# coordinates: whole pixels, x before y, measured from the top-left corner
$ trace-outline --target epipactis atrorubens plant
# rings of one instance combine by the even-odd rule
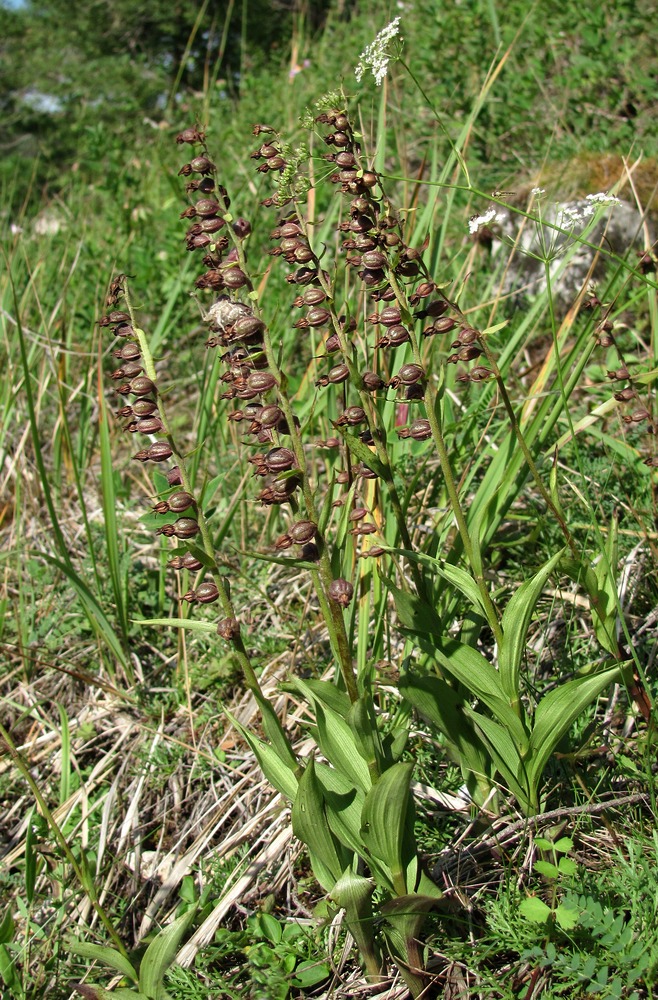
[[[344,912],[369,977],[385,976],[385,965],[375,931],[372,895],[379,889],[379,921],[389,950],[414,996],[426,986],[418,934],[423,920],[442,893],[421,868],[414,837],[414,809],[410,790],[413,764],[401,761],[408,731],[382,726],[375,711],[370,676],[357,677],[353,664],[355,637],[348,629],[356,572],[351,546],[347,559],[329,547],[327,536],[334,509],[343,509],[343,534],[364,541],[363,556],[375,557],[384,550],[369,543],[378,530],[372,499],[368,506],[357,499],[360,485],[382,478],[405,550],[412,547],[372,394],[387,388],[404,391],[410,401],[422,399],[425,374],[419,363],[405,364],[393,378],[360,368],[351,337],[357,323],[336,305],[335,277],[322,268],[296,200],[301,180],[289,168],[274,129],[260,124],[253,129],[262,141],[254,155],[263,161],[258,169],[279,178],[278,190],[264,203],[277,211],[274,254],[293,267],[287,278],[298,293],[292,304],[304,311],[295,328],[321,330],[328,371],[317,379],[317,388],[338,387],[341,404],[334,428],[347,441],[346,470],[333,476],[323,499],[313,479],[307,449],[278,354],[262,312],[246,256],[251,223],[234,215],[200,127],[187,129],[176,138],[195,152],[181,168],[192,203],[181,215],[191,223],[185,237],[188,250],[202,254],[205,271],[195,284],[214,293],[204,315],[211,332],[207,347],[222,350],[227,418],[246,430],[246,445],[261,448],[247,459],[264,483],[256,497],[263,506],[281,510],[283,531],[274,545],[279,553],[294,546],[313,583],[338,672],[338,682],[298,679],[291,685],[307,702],[321,760],[298,760],[276,714],[262,692],[226,582],[216,562],[212,537],[183,454],[172,433],[147,339],[136,320],[125,275],[113,279],[107,303],[112,310],[99,321],[124,342],[115,352],[122,366],[112,373],[119,394],[132,400],[118,411],[128,431],[156,438],[133,458],[167,470],[157,478],[162,488],[153,512],[167,518],[157,532],[179,542],[170,564],[175,571],[198,574],[198,582],[182,598],[189,603],[218,604],[222,615],[216,630],[234,649],[246,683],[260,707],[265,741],[235,723],[253,749],[269,781],[291,801],[293,831],[308,848],[316,879]],[[392,348],[411,340],[401,312],[409,308],[385,278],[394,252],[400,277],[420,275],[419,254],[403,245],[401,227],[384,200],[376,175],[360,168],[360,151],[341,101],[335,96],[315,124],[328,126],[324,140],[337,150],[331,157],[339,171],[330,178],[353,196],[348,219],[339,226],[347,235],[348,265],[359,265],[359,278],[382,306],[374,321],[382,327],[376,348]],[[432,434],[428,419],[412,418],[399,434],[422,441]],[[442,323],[448,304],[438,298],[425,314]],[[415,293],[415,304],[431,296],[436,286],[426,278]],[[409,564],[418,592],[424,587],[419,567]],[[346,486],[346,496],[334,500],[336,486]],[[335,450],[341,444],[337,437],[324,443]]]
[[[423,870],[415,842],[411,762],[402,759],[408,728],[391,725],[376,708],[373,668],[354,670],[355,654],[370,623],[353,613],[371,574],[363,565],[386,554],[392,569],[379,572],[396,604],[399,623],[423,652],[423,673],[404,673],[399,692],[440,732],[476,803],[490,802],[501,787],[512,792],[525,813],[538,811],[540,777],[553,750],[574,719],[620,672],[618,654],[610,668],[559,685],[531,710],[521,698],[521,667],[528,627],[546,581],[564,555],[561,551],[516,591],[502,614],[491,599],[476,529],[463,509],[443,430],[441,380],[430,371],[436,345],[451,335],[442,363],[468,365],[459,375],[460,382],[504,384],[483,333],[471,326],[426,269],[423,245],[412,248],[380,177],[369,166],[341,93],[321,101],[306,124],[327,148],[323,180],[340,198],[335,250],[314,245],[314,229],[304,211],[308,186],[302,152],[290,150],[271,125],[255,125],[257,170],[275,182],[263,205],[274,214],[270,253],[286,266],[292,307],[301,314],[291,324],[309,344],[306,363],[333,419],[332,436],[322,443],[324,459],[316,464],[292,386],[300,360],[285,361],[268,325],[267,299],[261,302],[247,258],[251,224],[234,214],[201,127],[186,129],[176,139],[192,151],[179,173],[188,179],[187,249],[202,257],[205,269],[195,287],[210,294],[204,317],[210,329],[207,347],[221,351],[226,417],[242,431],[255,477],[262,479],[257,501],[280,512],[281,530],[272,559],[292,549],[294,566],[308,571],[326,628],[336,668],[336,681],[294,679],[288,687],[307,703],[309,728],[319,754],[299,761],[270,702],[262,692],[225,579],[217,564],[211,532],[182,453],[173,436],[146,337],[136,321],[124,275],[114,279],[107,302],[112,311],[100,321],[124,341],[116,353],[122,366],[111,375],[132,402],[118,411],[130,431],[156,438],[133,457],[166,468],[154,512],[167,518],[157,531],[178,541],[171,565],[178,572],[198,573],[198,581],[183,597],[188,603],[218,604],[222,614],[216,632],[232,647],[262,715],[264,740],[234,722],[254,751],[267,778],[292,804],[292,829],[308,849],[316,879],[343,911],[369,977],[385,976],[382,939],[415,997],[426,987],[419,928],[442,893]],[[456,531],[442,559],[415,550],[408,524],[408,502],[396,485],[395,462],[403,440],[422,443],[436,455]],[[470,603],[496,642],[497,663],[490,662],[471,644],[447,635],[455,616],[454,594]],[[560,510],[540,479],[524,439],[520,438],[527,464],[573,547]],[[599,624],[604,637],[614,632],[614,600]],[[173,621],[185,627],[215,628],[183,618]],[[328,471],[320,484],[317,468]]]

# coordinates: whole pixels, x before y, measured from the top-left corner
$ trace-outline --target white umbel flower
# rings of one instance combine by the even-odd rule
[[[476,234],[482,229],[488,226],[497,219],[497,209],[492,205],[483,215],[477,216],[473,216],[469,221],[469,232],[472,236]]]
[[[359,83],[368,69],[372,72],[377,86],[381,85],[387,73],[391,55],[387,50],[389,44],[399,33],[401,18],[398,16],[379,32],[372,43],[361,53],[355,72],[356,79]]]

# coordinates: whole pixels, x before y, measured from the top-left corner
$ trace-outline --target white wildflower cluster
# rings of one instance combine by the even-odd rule
[[[401,18],[398,16],[379,32],[372,43],[361,53],[358,64],[355,70],[356,81],[361,82],[365,72],[370,69],[375,79],[376,86],[380,86],[387,73],[391,55],[387,50],[389,44],[399,33]]]
[[[565,205],[561,207],[556,217],[556,224],[565,228],[571,228],[580,223],[586,223],[595,213],[598,207],[613,207],[621,204],[620,200],[614,196],[600,192],[595,194],[588,194],[583,202],[572,205]]]
[[[482,215],[472,217],[469,221],[469,234],[474,235],[484,228],[488,226],[493,222],[502,218],[502,214],[498,214],[496,207],[492,206]]]
[[[546,193],[545,189],[538,187],[534,187],[531,191],[531,195],[536,197],[540,197]]]

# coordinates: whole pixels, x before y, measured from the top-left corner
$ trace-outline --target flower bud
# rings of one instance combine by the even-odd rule
[[[175,486],[182,485],[182,480],[179,466],[175,466],[168,470],[165,475],[169,486]]]
[[[385,385],[384,380],[376,373],[372,371],[365,371],[361,376],[364,388],[368,391],[374,392],[382,389]]]
[[[345,425],[354,426],[365,421],[366,417],[365,411],[359,406],[352,406],[346,408],[335,423],[338,425]]]
[[[157,390],[153,381],[145,376],[139,376],[132,381],[130,385],[130,392],[137,397],[147,396],[152,394],[156,394]]]
[[[157,416],[150,416],[142,418],[138,421],[135,430],[140,433],[147,434],[153,434],[158,433],[163,430],[163,425],[161,419]]]
[[[317,525],[308,520],[303,520],[295,523],[290,528],[288,533],[293,542],[300,544],[305,544],[311,541],[315,537],[317,530]]]
[[[347,608],[352,599],[354,591],[353,585],[343,578],[333,580],[328,589],[328,595],[330,599],[338,604],[343,608]]]
[[[199,130],[195,127],[184,130],[176,136],[176,142],[179,144],[187,143],[192,144],[203,142],[205,138],[205,132]]]
[[[288,470],[294,467],[295,463],[295,455],[290,449],[281,447],[272,449],[264,456],[263,462],[268,472],[273,473],[277,473]]]
[[[386,332],[375,345],[377,347],[399,346],[404,343],[408,342],[410,338],[408,330],[403,325],[396,325],[388,328]]]
[[[416,383],[425,375],[423,368],[416,364],[409,363],[402,366],[393,381],[397,380],[397,384],[408,386]]]
[[[201,174],[202,175],[206,175],[210,173],[215,169],[215,166],[206,155],[202,155],[192,159],[189,164],[193,171]]]
[[[331,314],[326,308],[315,307],[310,309],[306,317],[309,326],[316,327],[326,324],[330,318]]]
[[[196,588],[196,601],[203,604],[207,604],[215,602],[219,596],[219,592],[215,583],[211,581],[204,581]]]
[[[349,367],[345,364],[339,364],[330,370],[327,376],[328,382],[334,384],[338,384],[344,382],[349,378]]]
[[[132,413],[138,417],[146,417],[150,416],[157,411],[157,403],[153,400],[145,398],[140,398],[135,400],[132,406]]]
[[[196,214],[200,217],[207,217],[214,216],[223,209],[215,199],[209,198],[198,199],[195,205]]]
[[[278,425],[280,421],[285,417],[280,407],[273,405],[261,407],[256,419],[262,429],[270,429]]]
[[[363,253],[362,262],[365,267],[371,270],[376,270],[385,268],[388,263],[388,259],[384,253],[374,250]]]
[[[275,387],[277,383],[273,375],[267,372],[254,372],[247,377],[247,387],[257,393],[265,392]]]
[[[431,437],[431,429],[429,421],[423,418],[413,421],[409,428],[409,436],[415,440],[422,441]]]
[[[176,513],[181,513],[190,507],[195,505],[195,500],[192,495],[185,491],[177,491],[169,496],[167,499],[169,510]]]
[[[237,289],[242,287],[248,283],[248,279],[245,273],[238,267],[232,265],[228,268],[222,270],[222,274],[226,288],[233,289]]]
[[[220,217],[212,216],[213,217],[203,218],[199,224],[201,233],[209,234],[211,235],[219,231],[225,224],[224,220]]]
[[[232,616],[221,620],[218,624],[217,629],[218,634],[227,641],[233,641],[239,636],[240,628],[238,620]]]
[[[250,235],[252,230],[251,223],[247,219],[240,217],[233,222],[232,227],[235,234],[239,239],[243,239]]]
[[[138,344],[132,342],[128,342],[123,345],[123,347],[113,352],[114,356],[124,361],[133,361],[140,357],[140,349]]]
[[[187,517],[182,517],[177,519],[175,523],[169,527],[173,527],[173,532],[178,538],[187,539],[194,537],[199,533],[199,527],[198,523],[195,519]]]

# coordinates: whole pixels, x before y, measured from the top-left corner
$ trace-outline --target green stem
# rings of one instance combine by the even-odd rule
[[[484,577],[481,556],[473,544],[461,503],[440,421],[437,393],[429,379],[425,391],[426,411],[450,503],[462,542],[467,561],[470,566],[480,593],[490,628],[499,647],[503,640],[503,634],[500,626],[499,617],[492,600]],[[413,320],[406,297],[393,271],[389,270],[387,276],[394,291],[408,329],[415,363],[424,368],[419,345],[413,327]]]
[[[384,470],[383,478],[396,522],[399,535],[405,548],[412,552],[413,547],[399,495],[395,484],[389,455],[379,427],[377,412],[370,394],[363,386],[363,379],[353,359],[344,329],[341,325],[334,306],[333,289],[323,276],[319,261],[316,259],[320,284],[327,297],[327,307],[330,311],[333,329],[339,340],[341,353],[350,373],[350,379],[357,391],[361,405],[365,413],[373,441],[376,455]],[[423,576],[417,563],[409,562],[409,570],[419,595],[426,596],[426,588]]]
[[[224,618],[238,619],[224,577],[220,574],[215,557],[211,534],[205,517],[198,503],[196,503],[196,515],[202,541],[203,550],[210,560],[209,571],[218,590],[219,602]],[[165,437],[171,448],[180,471],[181,481],[184,490],[194,496],[193,490],[185,460],[179,449],[173,436],[160,392],[156,392],[156,402]],[[244,643],[241,632],[231,640],[241,668],[247,688],[251,691],[259,704],[265,699]],[[128,287],[123,292],[133,328],[140,347],[146,373],[157,388],[158,378],[149,344],[145,332],[137,325]]]
[[[528,447],[520,427],[500,371],[484,337],[480,336],[478,341],[493,372],[514,434],[526,460],[530,472],[543,499],[557,520],[574,559],[579,559],[579,554],[575,541],[561,513],[554,503],[540,476],[534,459]],[[558,360],[558,370],[560,369]]]
[[[341,672],[347,693],[352,703],[358,700],[358,689],[351,651],[342,610],[338,604],[328,598],[327,593],[333,580],[330,557],[326,541],[319,530],[319,521],[314,492],[310,482],[301,435],[295,423],[294,414],[286,389],[287,379],[279,364],[267,325],[264,326],[263,344],[270,372],[278,382],[278,398],[285,417],[297,466],[302,476],[302,493],[307,517],[317,526],[316,538],[319,554],[319,568],[311,573],[320,608],[329,634],[329,639]],[[248,276],[249,272],[242,240],[231,235],[237,254],[239,267]],[[259,304],[254,300],[253,312],[255,316],[260,316]],[[224,216],[231,234],[230,216],[227,212]],[[249,286],[253,291],[253,284],[249,280]]]

